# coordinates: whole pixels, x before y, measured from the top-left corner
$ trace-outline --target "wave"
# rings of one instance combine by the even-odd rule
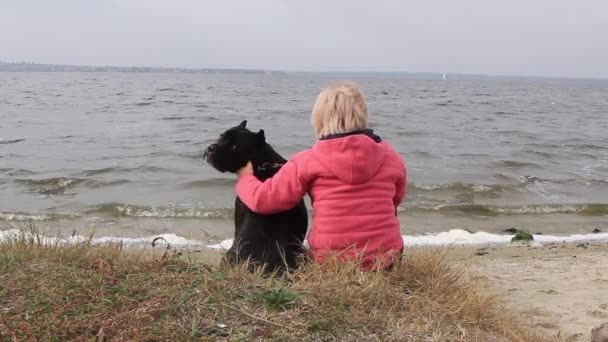
[[[428,184],[412,183],[408,184],[408,190],[416,192],[445,191],[461,192],[480,193],[488,192],[495,193],[511,191],[515,191],[519,192],[527,190],[529,185],[537,185],[541,183],[547,184],[566,185],[580,186],[581,184],[592,185],[597,185],[608,184],[608,179],[595,178],[593,179],[577,179],[573,178],[565,179],[550,179],[532,176],[521,176],[516,179],[504,174],[495,174],[494,177],[507,183],[490,184],[457,182],[440,184]]]
[[[94,188],[115,185],[119,185],[129,183],[129,180],[119,179],[108,181],[101,181],[89,179],[76,178],[62,177],[53,177],[55,178],[39,179],[17,179],[16,182],[27,185],[32,186],[44,187],[57,188],[70,188],[80,184],[92,188]]]
[[[410,131],[400,130],[392,133],[395,134],[399,136],[413,137],[420,136],[425,136],[426,134],[427,133],[416,131]]]
[[[17,179],[16,182],[28,185],[39,186],[49,186],[64,187],[68,187],[79,183],[84,181],[83,179],[63,177],[52,177],[54,178],[38,179]]]
[[[434,211],[449,214],[467,214],[483,216],[514,215],[528,215],[551,214],[575,214],[583,216],[601,216],[608,215],[608,204],[598,203],[591,203],[587,204],[542,205],[512,206],[503,207],[490,205],[478,204],[468,204],[440,205],[432,207],[415,206],[407,207],[400,207],[398,211],[402,212],[413,211]]]
[[[198,117],[192,116],[167,116],[169,117],[165,117],[161,118],[161,120],[168,121],[175,121],[193,119],[198,119]]]
[[[495,192],[514,191],[521,191],[525,187],[521,184],[474,184],[459,182],[453,182],[455,183],[435,184],[416,184],[414,183],[408,184],[408,191],[421,192],[444,191],[464,192],[481,193]]]
[[[591,185],[599,185],[608,184],[608,178],[604,179],[600,178],[577,178],[555,179],[544,178],[532,176],[520,176],[519,179],[520,183],[524,184],[543,183],[553,184],[568,185],[568,184],[573,185],[579,186],[580,184]]]
[[[84,170],[80,175],[84,177],[88,177],[106,174],[117,173],[132,173],[155,172],[170,172],[175,173],[175,171],[160,167],[154,166],[141,165],[141,166],[132,167],[126,168],[128,167],[111,167],[98,169]]]
[[[107,181],[101,181],[89,179],[64,177],[52,177],[54,178],[38,179],[17,179],[14,181],[27,187],[32,191],[47,195],[64,195],[66,191],[72,189],[78,185],[90,188],[97,188],[120,185],[128,183],[130,182],[123,179],[119,179]]]
[[[0,145],[9,144],[13,144],[25,141],[25,139],[4,139],[0,138]]]
[[[108,168],[96,169],[87,170],[82,172],[81,175],[85,177],[87,177],[116,172],[117,168],[111,167]]]
[[[107,203],[95,207],[86,212],[89,214],[109,214],[118,217],[153,218],[188,219],[224,219],[233,217],[233,208],[212,209],[196,208],[155,207],[149,206],[141,206],[118,203]]]
[[[76,178],[58,177],[42,179],[17,179],[15,182],[22,184],[28,187],[31,191],[46,195],[64,195],[66,191],[72,188],[78,184],[83,182],[85,180]]]
[[[426,184],[412,183],[408,184],[408,192],[415,198],[433,200],[446,201],[446,195],[452,200],[456,199],[461,204],[469,203],[473,202],[473,198],[489,198],[493,199],[506,197],[507,199],[511,195],[523,196],[531,195],[535,198],[539,196],[552,201],[564,199],[563,191],[567,191],[584,187],[592,187],[596,189],[602,189],[608,187],[608,179],[595,178],[585,179],[572,178],[566,179],[547,179],[531,176],[521,176],[516,179],[507,175],[501,174],[497,174],[493,176],[503,183],[491,184],[478,184],[457,182],[442,184]]]
[[[12,212],[0,211],[0,221],[19,222],[44,221],[55,221],[72,218],[75,215],[58,214],[36,213]]]
[[[491,163],[494,167],[499,168],[516,169],[529,167],[530,168],[537,168],[541,167],[539,164],[531,162],[512,160],[501,160],[499,161],[491,162]]]
[[[608,216],[608,204],[582,204],[560,205],[536,205],[503,207],[479,204],[457,204],[453,205],[423,206],[402,206],[398,208],[398,212],[407,214],[409,212],[434,213],[450,215],[480,216],[485,217],[520,215],[573,214],[583,216]],[[161,219],[233,219],[234,208],[231,206],[226,208],[168,207],[135,205],[120,203],[107,203],[93,206],[81,214],[88,215],[106,215],[117,217]],[[0,220],[9,221],[30,221],[66,219],[76,217],[72,214],[51,214],[3,212]]]
[[[559,159],[563,156],[560,153],[554,152],[539,151],[533,150],[527,150],[523,152],[543,157],[541,158],[551,159],[556,160],[554,159]]]
[[[177,156],[188,159],[202,160],[203,158],[202,154],[203,155],[202,151],[194,151],[196,152],[191,152],[181,153],[177,154]],[[181,143],[187,143],[192,142],[188,140],[186,141],[181,141]]]
[[[214,179],[200,180],[185,182],[180,184],[180,187],[185,188],[206,188],[215,186],[216,187],[234,187],[235,183],[235,179],[221,178],[216,178]]]
[[[135,238],[112,236],[93,238],[77,235],[66,237],[54,237],[42,236],[41,241],[45,244],[71,244],[89,242],[94,245],[118,243],[128,247],[132,246],[153,247],[157,244],[168,245],[175,247],[204,247],[216,250],[227,250],[233,245],[233,239],[226,239],[217,243],[189,239],[175,234],[164,234]],[[459,229],[454,229],[449,231],[422,235],[402,235],[404,245],[408,247],[439,246],[487,245],[508,244],[513,236],[480,232],[473,233]],[[559,243],[597,241],[608,241],[608,233],[598,233],[594,234],[577,234],[564,236],[546,235],[533,235],[535,245],[540,246],[546,243]],[[16,229],[0,231],[0,243],[32,234]]]
[[[51,221],[69,219],[86,215],[107,215],[115,217],[158,219],[189,219],[193,220],[210,219],[232,219],[234,211],[233,206],[222,208],[178,207],[146,206],[114,202],[91,206],[88,210],[77,214],[65,213],[33,213],[6,211],[0,211],[0,221]],[[408,205],[399,207],[398,212],[402,214],[413,213],[422,213],[450,215],[462,215],[472,217],[478,216],[485,217],[531,215],[538,215],[561,214],[598,217],[599,216],[608,216],[608,204],[600,203],[552,205],[498,206],[479,204],[421,205],[407,203]],[[184,183],[184,186],[197,186],[196,182]],[[220,179],[220,183],[224,181]]]
[[[33,172],[28,170],[22,169],[0,169],[0,172],[5,173],[9,176],[20,176],[31,175],[35,173]]]
[[[582,144],[568,144],[564,145],[564,146],[582,150],[603,150],[608,149],[608,147],[602,145],[598,145],[585,143],[580,143]]]

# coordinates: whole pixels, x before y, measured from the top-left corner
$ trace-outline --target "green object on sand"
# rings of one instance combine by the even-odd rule
[[[532,241],[534,240],[533,235],[528,232],[520,230],[518,230],[515,234],[511,240],[511,242],[522,241]]]

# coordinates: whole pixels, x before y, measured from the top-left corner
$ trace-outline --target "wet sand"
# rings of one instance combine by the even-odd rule
[[[522,322],[529,324],[550,336],[557,336],[566,341],[589,341],[591,329],[608,321],[608,242],[549,244],[539,247],[514,247],[502,246],[454,247],[447,250],[447,256],[452,262],[463,265],[477,278],[481,280],[487,290],[498,295],[514,313],[521,314]]]

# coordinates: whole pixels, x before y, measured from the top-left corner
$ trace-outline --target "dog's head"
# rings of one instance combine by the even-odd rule
[[[254,159],[257,153],[266,143],[264,132],[262,129],[257,133],[252,132],[246,128],[247,121],[245,120],[239,125],[231,128],[221,134],[217,141],[206,148],[203,154],[203,158],[212,166],[220,172],[235,172],[246,165],[248,161]]]

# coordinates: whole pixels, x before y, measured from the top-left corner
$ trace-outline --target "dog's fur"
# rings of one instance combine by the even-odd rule
[[[251,267],[261,266],[266,271],[280,271],[297,268],[304,251],[303,242],[306,233],[308,221],[307,210],[303,200],[291,210],[271,215],[261,215],[253,212],[237,196],[235,202],[234,218],[235,228],[235,236],[233,246],[229,249],[224,257],[223,262],[230,264],[235,264],[248,261]],[[220,135],[219,139],[204,151],[204,159],[218,171],[234,173],[251,161],[255,176],[263,181],[273,176],[286,161],[266,142],[263,129],[256,133],[252,132],[246,128],[247,121],[243,121],[240,125],[229,129]]]

